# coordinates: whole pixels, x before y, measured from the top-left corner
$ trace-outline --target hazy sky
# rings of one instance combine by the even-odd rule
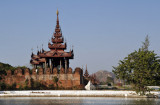
[[[160,55],[160,0],[0,0],[0,62],[8,63],[14,66],[23,65],[29,65],[30,58],[31,52],[31,48],[33,48],[35,54],[37,51],[37,46],[41,47],[43,43],[45,50],[49,50],[48,47],[48,41],[52,36],[55,28],[56,22],[56,13],[57,7],[59,10],[59,16],[60,24],[64,38],[67,40],[67,52],[74,44],[74,53],[75,55],[73,60],[70,60],[70,66],[72,68],[85,66],[87,63],[89,72],[90,74],[99,70],[105,70],[112,71],[112,66],[117,66],[119,60],[121,60],[130,53],[138,49],[142,46],[142,41],[144,41],[146,35],[148,34],[150,39],[150,50],[155,50],[156,54]]]

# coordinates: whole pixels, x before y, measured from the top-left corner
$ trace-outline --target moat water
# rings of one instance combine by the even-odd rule
[[[150,98],[126,98],[110,97],[0,97],[0,105],[160,105],[160,99]]]

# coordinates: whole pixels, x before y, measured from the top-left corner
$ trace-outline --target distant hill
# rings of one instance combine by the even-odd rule
[[[115,77],[115,75],[111,72],[109,72],[105,70],[101,70],[95,73],[93,74],[95,74],[98,81],[101,82],[106,82],[108,76],[109,77],[110,77],[114,79]]]
[[[113,78],[114,84],[121,83],[123,83],[123,81],[119,79],[117,79],[115,75],[113,75],[115,74],[106,70],[100,70],[95,73],[94,74],[96,75],[96,79],[100,82],[98,83],[105,84],[106,84],[107,78],[108,77],[109,77]]]

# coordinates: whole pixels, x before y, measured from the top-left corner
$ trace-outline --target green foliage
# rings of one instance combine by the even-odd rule
[[[77,86],[73,86],[72,89],[74,90],[78,90],[78,87]]]
[[[51,90],[55,89],[53,84],[50,84],[48,88],[50,90]]]
[[[6,90],[7,87],[5,83],[4,82],[0,82],[0,90]]]
[[[30,79],[31,89],[34,89],[34,82],[33,78]]]
[[[0,90],[16,90],[16,83],[15,83],[11,85],[7,85],[3,82],[0,82]]]
[[[54,76],[53,78],[53,82],[56,84],[56,88],[57,90],[59,86],[58,85],[59,78],[56,77],[58,76]]]
[[[7,69],[8,70],[12,70],[10,71],[15,72],[13,71],[20,68],[21,69],[26,69],[28,67],[24,66],[20,66],[14,67],[8,64],[2,63],[0,61],[0,75],[4,74],[5,76],[6,74]],[[0,79],[1,81],[1,76]]]
[[[41,85],[40,82],[36,81],[35,80],[33,89],[36,90],[40,90]]]
[[[12,84],[9,90],[16,90],[16,88],[17,84],[15,83],[13,84]]]
[[[114,79],[111,77],[107,77],[106,83],[111,85],[111,83],[114,83]]]
[[[31,84],[30,88],[28,87],[29,90],[46,90],[51,88],[52,87],[48,87],[44,85],[45,84],[38,82],[40,81],[34,81],[34,79],[32,77],[30,80],[30,86]]]
[[[55,83],[58,83],[59,80],[56,75],[55,77],[54,75],[53,80]]]
[[[148,51],[148,49],[149,41],[145,41],[147,42],[144,42],[142,48],[141,48],[137,51],[135,51],[130,54],[122,60],[120,61],[118,66],[117,67],[113,67],[113,71],[115,74],[117,78],[122,79],[126,82],[132,84],[130,83],[134,84],[134,88],[136,92],[142,94],[140,95],[144,95],[146,91],[150,91],[147,88],[147,86],[152,85],[160,85],[160,81],[159,83],[160,77],[160,60],[158,55],[153,52],[155,51]]]
[[[148,48],[150,44],[149,41],[149,39],[148,34],[145,39],[145,42],[142,42],[143,46],[142,44],[142,50],[147,51],[148,51]]]
[[[25,90],[29,90],[29,82],[28,77],[25,82],[24,89]]]
[[[0,82],[0,90],[49,90],[47,89],[51,90],[55,89],[53,84],[49,85],[48,87],[42,83],[38,81],[34,81],[34,80],[32,77],[30,80],[26,79],[24,86],[20,85],[19,84],[19,88],[16,88],[17,84],[15,83],[11,85],[6,85],[4,82]]]
[[[24,88],[20,85],[18,89],[19,90],[24,90]]]
[[[100,82],[100,85],[107,85],[112,86],[110,85],[114,84],[114,78],[107,76],[107,77],[106,81],[102,82]]]
[[[0,74],[6,74],[7,69],[8,70],[12,70],[15,69],[15,68],[8,64],[2,63],[0,61]]]

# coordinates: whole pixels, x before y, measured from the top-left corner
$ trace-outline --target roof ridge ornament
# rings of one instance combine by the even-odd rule
[[[87,69],[87,63],[86,65],[86,71]]]
[[[58,17],[59,14],[58,7],[56,13]]]
[[[32,54],[33,52],[33,48],[31,48]]]
[[[43,48],[43,43],[42,45],[42,50]]]
[[[37,44],[37,53],[39,51],[38,46]]]

